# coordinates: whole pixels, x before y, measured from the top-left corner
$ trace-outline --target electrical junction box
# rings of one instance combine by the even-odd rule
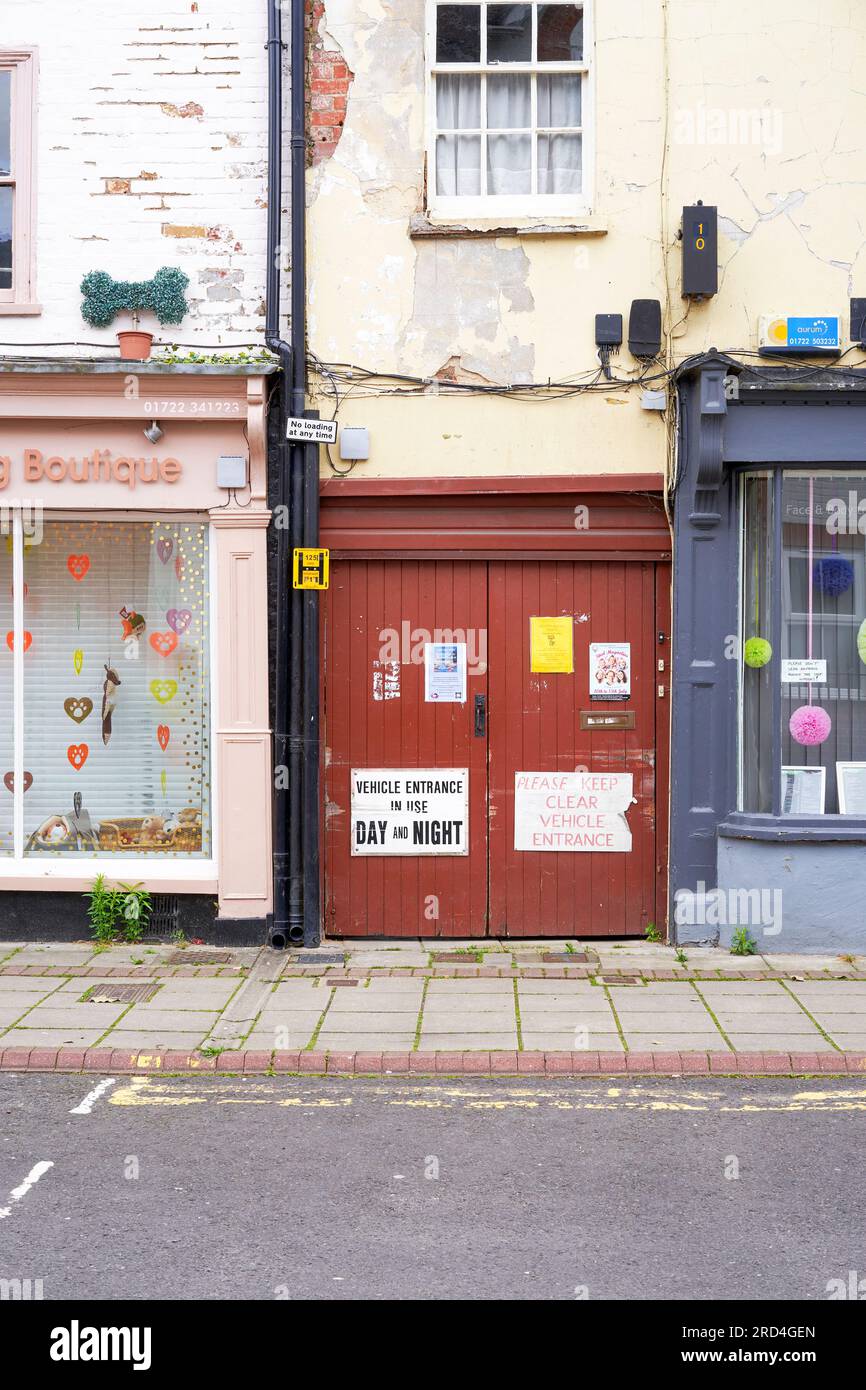
[[[597,346],[619,347],[622,343],[623,337],[623,319],[621,314],[610,313],[612,314],[595,314],[595,342]]]
[[[663,412],[667,407],[667,399],[666,392],[662,390],[644,390],[641,395],[641,407],[643,410]]]
[[[838,357],[841,352],[842,319],[838,313],[812,316],[762,316],[759,325],[759,354],[767,356],[796,356],[813,357],[817,356]]]
[[[684,297],[701,299],[714,296],[718,291],[718,207],[699,204],[683,207],[682,230],[682,293]]]
[[[218,457],[217,464],[217,486],[220,488],[233,490],[246,488],[247,482],[247,459],[243,456],[233,456],[223,455]]]
[[[363,461],[369,459],[369,432],[368,427],[344,426],[340,433],[340,458],[344,460]]]
[[[640,299],[632,301],[628,326],[628,345],[630,353],[638,359],[650,360],[658,356],[661,349],[662,331],[662,315],[660,300]]]

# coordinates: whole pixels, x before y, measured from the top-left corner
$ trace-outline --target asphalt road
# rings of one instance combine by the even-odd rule
[[[866,1217],[862,1198],[866,1084],[824,1081],[450,1082],[118,1078],[84,1113],[70,1114],[98,1083],[98,1077],[0,1076],[0,1279],[42,1279],[44,1299],[555,1299],[828,1299],[828,1281],[866,1275]]]

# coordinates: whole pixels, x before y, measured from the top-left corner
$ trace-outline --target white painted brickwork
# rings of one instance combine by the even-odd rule
[[[149,279],[162,265],[179,266],[188,274],[190,313],[179,327],[162,328],[148,315],[141,322],[159,340],[196,344],[263,343],[265,281],[267,110],[266,6],[259,0],[2,0],[0,47],[38,46],[37,300],[42,307],[41,317],[0,316],[0,339],[5,343],[102,343],[116,353],[116,331],[122,320],[103,330],[92,329],[81,320],[79,283],[86,271],[100,268],[118,279]],[[33,348],[31,353],[92,353],[92,347]]]

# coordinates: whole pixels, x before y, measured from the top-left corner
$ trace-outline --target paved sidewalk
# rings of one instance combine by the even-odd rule
[[[738,957],[708,947],[679,951],[642,942],[406,942],[328,943],[318,951],[274,952],[265,948],[217,949],[149,943],[98,949],[86,942],[60,946],[0,943],[0,1067],[7,1069],[113,1071],[186,1070],[371,1073],[400,1072],[611,1074],[634,1071],[822,1074],[866,1071],[866,958],[769,955]]]

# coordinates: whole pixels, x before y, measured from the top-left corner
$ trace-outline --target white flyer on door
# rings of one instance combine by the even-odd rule
[[[445,642],[424,643],[425,677],[425,702],[452,703],[465,703],[467,687],[467,643]]]
[[[514,850],[528,852],[631,852],[632,838],[625,814],[633,800],[633,775],[624,773],[562,773],[517,771],[515,777]]]

